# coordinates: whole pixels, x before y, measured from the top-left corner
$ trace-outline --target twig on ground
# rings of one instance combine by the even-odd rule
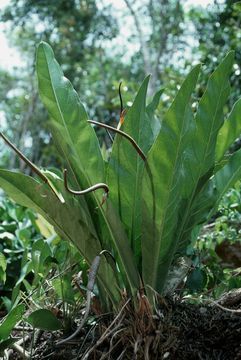
[[[209,303],[214,305],[223,310],[228,312],[237,314],[241,314],[241,309],[231,309],[223,306],[218,303],[218,302],[211,299],[202,299],[201,298],[201,302]],[[195,297],[188,297],[188,299],[197,300],[199,300],[200,302],[200,299],[199,299]]]
[[[92,348],[91,348],[84,354],[83,359],[84,360],[88,359],[88,358],[90,354],[94,350],[107,338],[114,332],[119,328],[121,323],[124,318],[124,316],[122,316],[122,314],[127,305],[130,301],[131,299],[129,298],[125,303],[118,314],[107,328],[104,332],[100,338],[95,344]],[[121,319],[120,320],[117,326],[115,326],[111,331],[111,329],[113,326],[119,319]]]
[[[20,354],[23,359],[30,359],[30,355],[28,351],[27,351],[21,346],[17,343],[15,343],[11,345],[12,348]]]
[[[126,349],[124,349],[120,355],[116,360],[122,360],[124,355],[126,351]]]

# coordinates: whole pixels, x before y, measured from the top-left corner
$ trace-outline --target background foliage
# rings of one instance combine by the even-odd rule
[[[123,80],[123,91],[124,103],[127,107],[137,89],[137,80],[141,81],[147,73],[152,73],[150,84],[150,96],[156,86],[166,88],[161,100],[166,107],[176,90],[176,85],[190,69],[190,63],[198,60],[205,63],[207,74],[211,72],[216,61],[220,60],[229,49],[236,49],[236,62],[233,77],[236,91],[239,92],[238,80],[240,62],[239,49],[239,35],[240,7],[232,5],[237,1],[217,1],[205,7],[196,6],[192,8],[189,1],[171,0],[166,1],[152,0],[122,0],[120,8],[116,7],[108,1],[99,2],[82,0],[78,1],[56,0],[51,2],[26,0],[22,1],[11,0],[0,16],[0,21],[5,27],[9,43],[19,51],[23,60],[21,67],[8,71],[1,69],[1,109],[3,113],[1,122],[16,145],[22,150],[36,163],[46,167],[51,164],[60,165],[53,147],[49,146],[51,139],[46,128],[48,117],[39,100],[34,72],[34,55],[36,45],[41,39],[51,43],[57,58],[61,60],[65,74],[70,79],[84,104],[88,106],[90,116],[101,121],[117,124],[120,107],[117,90],[119,82]],[[0,164],[13,168],[25,167],[19,163],[14,154],[10,154],[1,146],[2,154]],[[103,130],[99,130],[104,140],[110,146],[108,138]],[[34,143],[34,151],[30,150]],[[238,93],[233,96],[237,98]]]

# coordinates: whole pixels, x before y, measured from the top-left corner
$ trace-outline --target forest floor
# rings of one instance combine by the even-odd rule
[[[100,359],[119,360],[123,359],[150,360],[170,359],[181,360],[236,360],[241,359],[241,311],[237,308],[241,305],[240,291],[238,297],[230,296],[221,301],[207,304],[190,304],[190,300],[163,300],[153,317],[149,312],[146,303],[142,302],[139,310],[136,314],[126,302],[115,319],[109,315],[101,316],[96,321],[89,321],[76,338],[57,347],[55,342],[61,339],[61,333],[40,332],[34,344],[32,359],[36,360],[51,359],[55,360]],[[19,354],[13,352],[8,359],[20,359]]]

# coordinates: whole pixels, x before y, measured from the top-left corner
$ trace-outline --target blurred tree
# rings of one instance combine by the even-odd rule
[[[240,74],[241,64],[241,30],[240,26],[241,20],[241,5],[240,1],[228,0],[221,1],[217,0],[206,8],[200,7],[196,7],[190,10],[189,16],[195,26],[196,32],[195,34],[199,44],[197,50],[200,59],[204,64],[204,71],[209,74],[218,62],[223,58],[228,51],[234,50],[236,61],[234,67],[234,71],[231,78],[231,84],[233,88],[232,95],[230,99],[230,104],[233,104],[240,94],[241,92],[241,78]]]
[[[22,150],[34,161],[46,166],[51,161],[44,145],[49,143],[50,139],[45,130],[46,124],[48,118],[38,98],[34,70],[34,54],[36,44],[41,40],[45,40],[51,43],[67,77],[71,80],[77,90],[93,111],[89,112],[91,116],[98,114],[102,120],[115,110],[115,104],[111,104],[114,109],[109,109],[101,112],[101,108],[105,109],[105,104],[110,102],[109,92],[114,98],[118,92],[113,96],[113,85],[117,86],[124,67],[116,61],[114,66],[111,66],[101,43],[116,36],[117,26],[109,13],[111,7],[104,7],[100,12],[95,0],[81,1],[67,0],[40,1],[26,0],[22,1],[12,0],[1,16],[1,21],[10,24],[10,30],[8,34],[11,42],[18,47],[26,63],[26,69],[19,74],[15,73],[15,80],[12,85],[15,91],[9,91],[5,97],[5,111],[7,106],[6,118],[8,125],[8,134],[13,138],[16,145]],[[9,166],[14,167],[19,165],[14,155],[10,160]],[[33,150],[30,145],[34,144]]]
[[[232,90],[225,112],[229,112],[236,100],[240,97],[241,91],[241,17],[241,5],[240,1],[232,0],[215,0],[214,3],[209,5],[208,8],[196,7],[190,10],[189,16],[195,26],[198,43],[197,52],[199,55],[200,60],[203,64],[204,75],[202,78],[201,86],[199,88],[199,95],[201,95],[204,90],[204,85],[206,82],[207,74],[211,73],[215,67],[215,63],[219,63],[222,58],[231,50],[235,50],[235,59],[234,70],[230,79]],[[241,139],[237,139],[237,140],[231,151],[235,151],[241,147]]]
[[[183,55],[184,49],[187,45],[184,10],[180,0],[124,0],[125,5],[121,18],[116,18],[114,10],[111,5],[106,5],[108,1],[84,0],[38,0],[11,0],[9,5],[2,14],[0,20],[9,24],[8,36],[13,45],[18,47],[26,63],[26,68],[16,75],[15,92],[10,91],[7,97],[8,108],[7,121],[9,125],[8,133],[14,141],[32,160],[45,166],[52,164],[55,158],[55,165],[59,164],[52,152],[52,148],[44,146],[50,143],[50,138],[46,129],[47,115],[40,103],[36,91],[37,87],[34,72],[34,53],[36,44],[41,40],[46,40],[54,49],[57,58],[60,62],[67,77],[71,80],[81,99],[88,106],[87,110],[91,118],[117,124],[120,104],[117,92],[119,81],[123,80],[122,88],[125,106],[129,105],[133,95],[138,86],[137,81],[141,82],[145,75],[152,73],[149,91],[151,95],[158,87],[167,85],[167,91],[163,101],[165,105],[176,90],[177,84],[181,82],[182,74],[180,65],[184,67]],[[139,51],[134,51],[129,62],[125,60],[124,42],[135,46],[139,44]],[[130,32],[130,36],[126,40],[124,32],[126,16],[132,19],[133,27]],[[115,52],[110,45],[122,30],[123,39],[116,45]],[[9,167],[19,167],[18,161],[13,155]],[[108,141],[103,129],[98,131]]]
[[[127,7],[134,21],[135,29],[135,41],[139,41],[139,52],[141,63],[140,65],[146,74],[152,74],[149,91],[152,93],[156,90],[157,85],[163,84],[164,80],[159,78],[165,73],[165,68],[176,65],[180,56],[183,56],[183,48],[185,47],[184,28],[184,11],[180,0],[150,0],[146,1],[124,0]],[[135,55],[134,59],[137,60]]]

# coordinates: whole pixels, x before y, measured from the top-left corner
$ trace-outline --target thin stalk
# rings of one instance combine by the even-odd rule
[[[124,122],[124,118],[126,114],[126,109],[123,108],[123,102],[122,98],[121,89],[122,82],[120,82],[119,87],[119,91],[118,89],[119,94],[120,104],[120,118],[119,123],[117,127],[117,130],[119,130],[121,126]]]
[[[122,98],[121,89],[122,82],[120,82],[118,92],[119,92],[120,106],[120,118],[121,118],[123,111],[123,102]]]
[[[1,131],[0,134],[0,135],[3,139],[15,152],[32,170],[35,173],[46,183],[48,183],[49,182],[47,177],[43,174],[42,173],[34,163],[32,162],[18,149],[16,147]]]
[[[88,277],[87,292],[87,297],[85,311],[84,316],[81,322],[81,323],[74,333],[68,337],[56,343],[58,344],[55,345],[62,345],[67,342],[68,342],[77,336],[80,332],[84,325],[89,314],[91,302],[91,295],[93,291],[98,270],[99,269],[102,251],[100,254],[95,257],[91,265]]]
[[[63,173],[64,175],[64,183],[65,189],[69,192],[74,195],[84,195],[96,190],[103,188],[104,189],[106,194],[110,193],[109,192],[109,186],[103,183],[98,183],[84,190],[80,191],[76,191],[69,188],[67,180],[67,169],[64,169]]]
[[[104,128],[115,132],[129,140],[129,141],[138,153],[143,160],[146,161],[146,157],[142,150],[141,149],[132,137],[126,133],[121,130],[115,128],[106,124],[100,123],[96,121],[92,120],[86,120],[90,123]]]
[[[33,327],[33,331],[31,340],[30,349],[30,359],[32,360],[33,352],[34,343],[35,331],[35,327]]]
[[[32,171],[38,175],[44,183],[46,183],[57,198],[61,201],[58,195],[46,176],[42,173],[40,169],[31,161],[12,143],[1,131],[0,134],[0,135],[5,142],[6,142],[9,147],[13,149],[16,154],[30,167]]]

